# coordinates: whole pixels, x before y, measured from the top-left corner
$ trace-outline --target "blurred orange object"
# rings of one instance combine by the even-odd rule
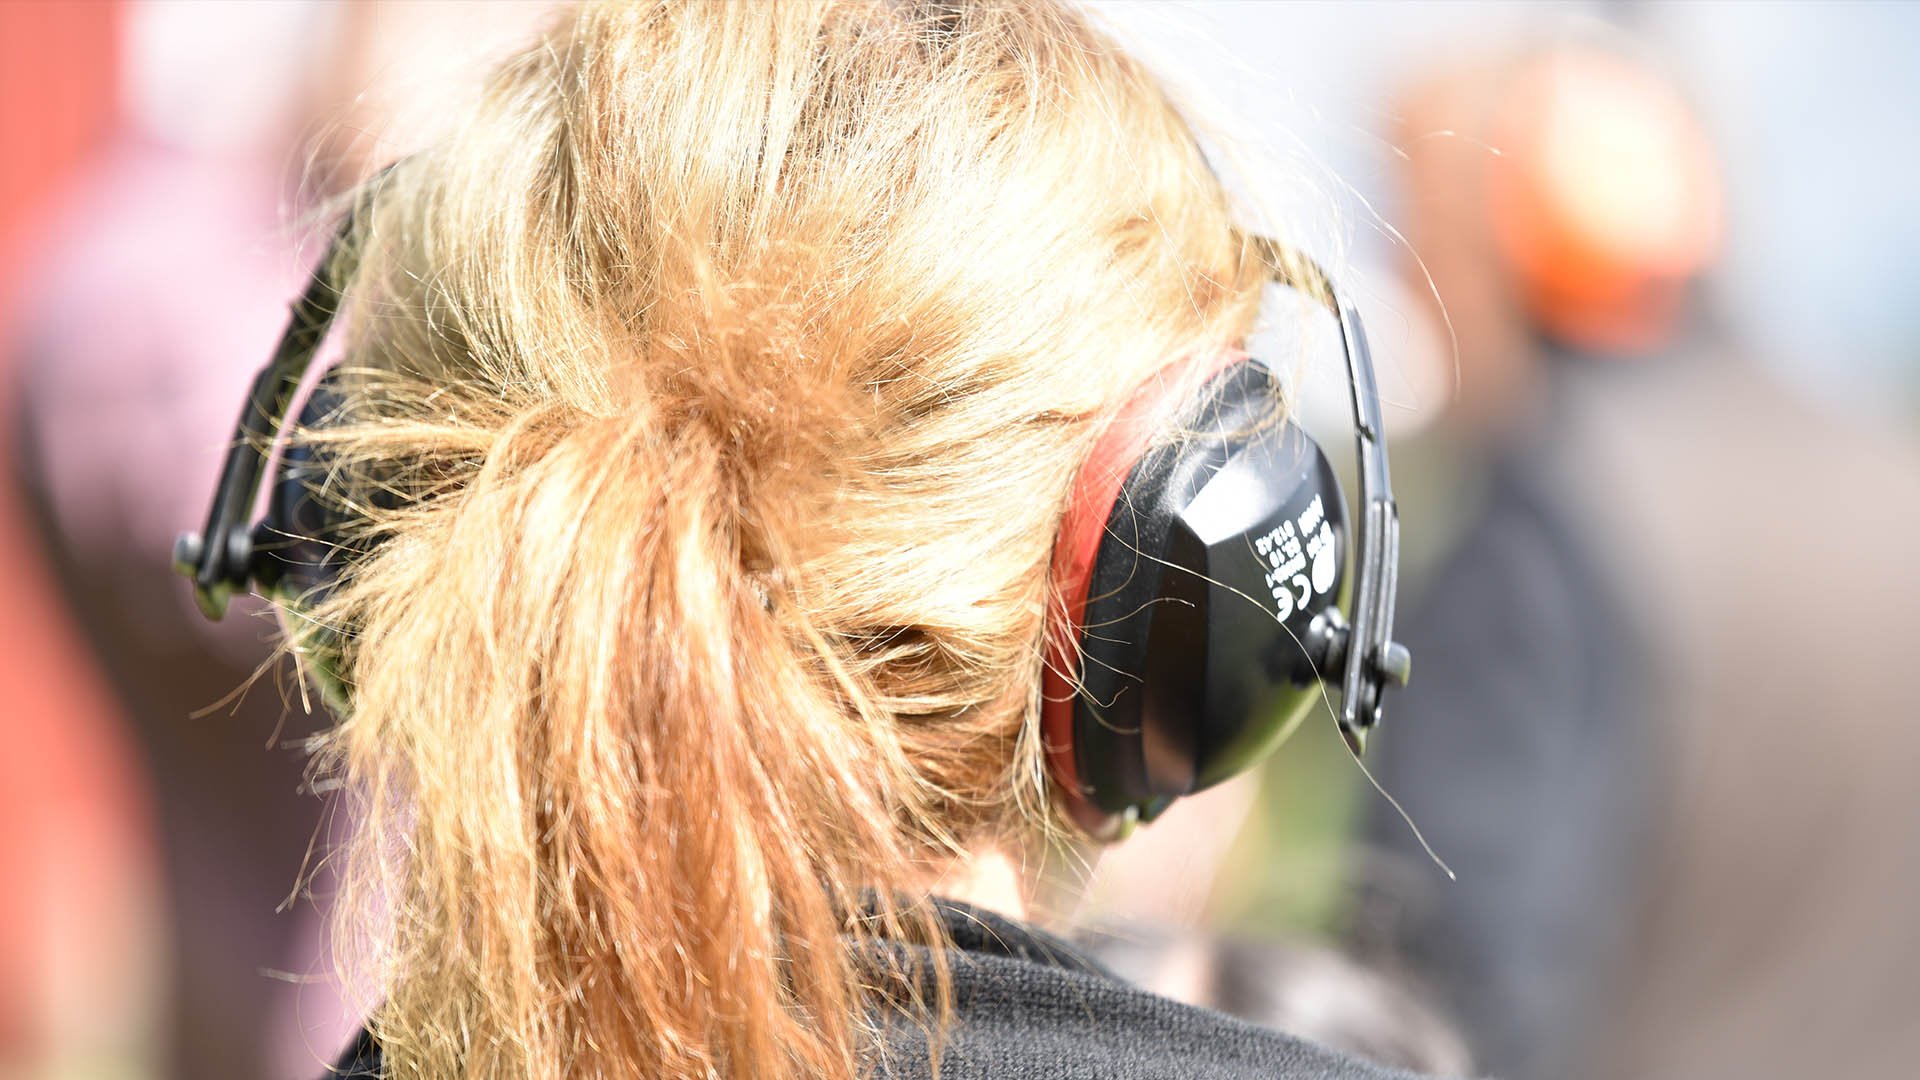
[[[1711,146],[1687,104],[1670,84],[1620,55],[1592,48],[1555,50],[1526,61],[1507,81],[1489,134],[1500,155],[1489,170],[1487,193],[1493,231],[1533,320],[1568,346],[1601,353],[1634,353],[1654,350],[1670,338],[1686,307],[1686,288],[1718,252],[1724,223],[1720,181]]]
[[[60,4],[29,1],[0,4],[0,318],[5,318],[12,274],[19,272],[20,249],[33,213],[104,132],[114,108],[118,5],[104,2]]]
[[[154,991],[157,886],[149,803],[115,707],[50,582],[10,483],[0,498],[0,674],[0,711],[9,745],[0,758],[0,1072],[83,1066],[117,1073],[145,1065],[135,1060]],[[117,3],[0,3],[0,341],[8,340],[14,286],[22,280],[36,216],[102,135],[113,112],[119,11]],[[0,475],[13,476],[12,356],[0,355]]]

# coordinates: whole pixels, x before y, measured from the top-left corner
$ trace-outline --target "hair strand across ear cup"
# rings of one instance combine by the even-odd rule
[[[1255,764],[1319,697],[1322,683],[1341,688],[1338,728],[1357,754],[1381,716],[1384,687],[1406,682],[1411,658],[1391,637],[1398,559],[1398,529],[1370,354],[1357,312],[1337,299],[1325,274],[1301,256],[1272,262],[1336,312],[1345,346],[1360,462],[1362,507],[1350,561],[1346,505],[1330,463],[1304,431],[1276,416],[1278,389],[1267,368],[1233,351],[1185,361],[1139,390],[1109,423],[1077,479],[1055,548],[1052,580],[1062,600],[1060,624],[1050,628],[1043,725],[1049,757],[1069,813],[1089,832],[1102,835],[1158,813],[1173,799],[1223,780]],[[1355,575],[1350,620],[1337,605],[1349,561]]]

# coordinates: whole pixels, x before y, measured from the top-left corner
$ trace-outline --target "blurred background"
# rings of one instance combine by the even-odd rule
[[[1887,4],[1106,3],[1097,12],[1173,81],[1266,226],[1330,263],[1361,300],[1382,377],[1406,542],[1399,622],[1417,663],[1367,764],[1458,877],[1451,880],[1343,750],[1327,717],[1311,718],[1261,775],[1183,804],[1096,873],[1087,921],[1113,965],[1164,990],[1426,1070],[1520,1077],[1910,1075],[1920,1066],[1920,714],[1906,685],[1920,612],[1920,431],[1920,128],[1920,6]],[[325,200],[432,135],[466,93],[552,10],[546,3],[11,1],[0,8],[0,724],[0,1077],[318,1076],[354,1026],[326,974],[325,799],[304,787],[302,739],[322,723],[267,660],[274,624],[260,614],[207,625],[167,567],[171,536],[198,523],[244,382],[265,358],[323,233]],[[1301,361],[1301,414],[1338,459],[1348,434],[1329,328],[1278,302],[1254,351]]]

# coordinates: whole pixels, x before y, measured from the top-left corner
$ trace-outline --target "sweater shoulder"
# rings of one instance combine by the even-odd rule
[[[892,1013],[884,1020],[876,1074],[891,1080],[930,1080],[937,1045],[941,1080],[1322,1080],[1410,1080],[1412,1074],[1382,1067],[1269,1028],[1144,992],[1098,971],[1035,963],[1013,956],[982,956],[977,954],[956,954],[951,963],[953,1020],[938,1039],[930,1039],[926,1024]]]

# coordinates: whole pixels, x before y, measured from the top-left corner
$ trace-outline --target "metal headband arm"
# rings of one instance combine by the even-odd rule
[[[1255,238],[1276,279],[1307,294],[1327,307],[1338,320],[1346,360],[1359,468],[1361,509],[1357,518],[1351,624],[1331,650],[1326,671],[1339,673],[1342,692],[1338,726],[1355,753],[1363,752],[1367,734],[1380,721],[1385,684],[1405,685],[1410,676],[1411,658],[1408,649],[1392,640],[1399,557],[1399,523],[1393,495],[1376,377],[1363,324],[1353,306],[1339,297],[1327,273],[1310,259],[1267,238]]]
[[[275,436],[339,306],[343,256],[358,214],[349,213],[298,300],[270,360],[254,379],[225,457],[203,531],[183,534],[174,542],[173,568],[192,581],[196,602],[207,618],[222,619],[234,591],[247,589],[254,575],[252,515]]]
[[[1392,639],[1399,559],[1399,523],[1392,491],[1377,384],[1364,328],[1350,302],[1335,301],[1348,367],[1360,473],[1362,510],[1357,523],[1356,582],[1339,724],[1357,752],[1363,749],[1366,733],[1379,722],[1385,684],[1405,685],[1410,676],[1411,658],[1407,650]]]

